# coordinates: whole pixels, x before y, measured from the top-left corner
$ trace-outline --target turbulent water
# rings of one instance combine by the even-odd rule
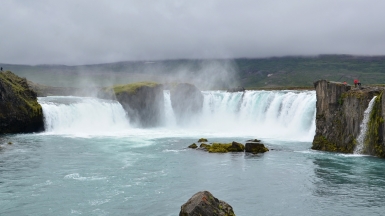
[[[315,151],[310,149],[315,130],[315,91],[248,91],[244,93],[204,92],[204,103],[202,113],[188,120],[186,124],[181,125],[176,121],[171,105],[169,92],[165,91],[165,116],[162,127],[147,129],[133,127],[120,104],[116,102],[91,98],[67,97],[53,97],[39,98],[45,117],[46,131],[42,133],[0,136],[0,215],[178,215],[181,205],[198,191],[209,190],[214,196],[231,204],[237,215],[381,215],[384,210],[385,184],[384,160],[368,156],[337,154]],[[254,137],[261,139],[271,151],[258,155],[242,153],[212,154],[185,147],[203,137],[208,138],[210,142],[243,142]]]

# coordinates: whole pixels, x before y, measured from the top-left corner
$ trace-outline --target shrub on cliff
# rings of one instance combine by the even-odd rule
[[[30,89],[25,78],[21,78],[9,71],[5,72],[0,72],[0,134],[9,133],[17,133],[36,132],[44,130],[44,125],[42,108],[38,102],[36,92]]]

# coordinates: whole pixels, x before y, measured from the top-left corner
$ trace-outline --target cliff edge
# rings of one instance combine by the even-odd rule
[[[360,126],[363,121],[364,113],[373,97],[377,96],[374,102],[373,108],[369,116],[369,121],[367,124],[367,129],[364,135],[362,154],[367,154],[381,157],[385,157],[384,136],[384,128],[383,124],[385,116],[385,99],[383,93],[385,87],[367,87],[357,88],[337,82],[332,82],[324,80],[320,80],[314,83],[317,98],[316,107],[316,131],[312,145],[312,149],[326,151],[348,153],[353,153],[358,144],[357,139],[361,132]]]
[[[44,131],[44,126],[42,108],[38,102],[36,92],[30,89],[25,78],[21,78],[9,71],[5,72],[0,72],[0,134],[11,133],[23,133]]]
[[[164,104],[163,85],[161,84],[150,82],[141,82],[124,85],[118,85],[111,88],[105,89],[106,95],[103,96],[104,98],[109,97],[109,92],[113,91],[116,98],[125,110],[130,119],[130,122],[137,125],[141,127],[154,127],[160,125],[163,119],[164,108]]]

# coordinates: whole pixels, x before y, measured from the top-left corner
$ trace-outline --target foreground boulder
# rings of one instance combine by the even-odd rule
[[[5,72],[0,72],[0,134],[9,133],[19,133],[38,132],[44,130],[44,124],[42,108],[37,101],[37,95],[34,91],[30,89],[25,78],[21,78],[9,71]]]
[[[179,214],[181,216],[216,216],[214,215],[221,216],[235,216],[233,209],[229,204],[225,202],[214,197],[210,192],[206,191],[202,191],[193,195],[186,203],[181,206],[181,210]]]
[[[150,82],[140,82],[124,85],[119,85],[112,87],[114,93],[116,98],[123,107],[127,113],[130,119],[130,122],[139,126],[144,127],[154,127],[160,125],[163,118],[164,108],[164,102],[163,87],[161,84]],[[107,94],[111,89],[106,89]]]
[[[203,96],[201,92],[198,88],[191,84],[185,83],[181,83],[172,88],[170,92],[170,96],[172,107],[178,123],[190,122],[190,119],[194,118],[194,116],[202,111],[203,103]]]

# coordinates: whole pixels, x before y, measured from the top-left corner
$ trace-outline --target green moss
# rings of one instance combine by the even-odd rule
[[[205,148],[209,153],[218,153],[237,152],[243,152],[244,150],[244,145],[239,143],[234,142],[232,143],[214,143],[210,145],[205,144],[201,144],[201,147]],[[235,143],[237,144],[234,144]]]
[[[123,85],[116,85],[112,87],[113,91],[117,94],[124,92],[132,93],[136,93],[138,89],[145,86],[148,87],[155,87],[159,85],[161,85],[160,84],[153,82],[137,82],[139,83],[134,83]],[[107,88],[107,90],[110,90],[111,88]]]
[[[203,144],[200,144],[200,148],[205,148],[206,149],[210,147],[211,146],[205,143],[201,143]]]
[[[206,149],[211,153],[225,153],[229,152],[229,148],[231,147],[231,143],[226,144],[222,143],[214,143],[207,148]]]
[[[195,143],[192,144],[187,147],[189,148],[193,148],[194,149],[198,147]]]
[[[21,78],[9,71],[5,71],[7,72],[1,72],[0,75],[1,82],[5,83],[7,86],[11,87],[17,99],[19,99],[26,103],[25,104],[24,106],[19,106],[18,108],[25,114],[31,118],[37,117],[42,115],[42,109],[41,105],[37,102],[36,97],[31,98],[27,92],[31,91],[28,86],[27,81],[25,78]],[[9,106],[10,109],[13,106]]]
[[[201,138],[197,141],[200,142],[207,142],[209,141],[205,138]]]
[[[315,136],[313,141],[312,148],[312,149],[316,150],[329,151],[337,151],[337,149],[336,145],[330,142],[323,136]]]
[[[368,153],[379,157],[385,157],[385,147],[382,142],[382,139],[380,131],[383,125],[384,121],[383,117],[382,116],[382,107],[381,103],[382,103],[381,99],[382,99],[383,92],[381,92],[379,96],[377,96],[373,105],[373,108],[370,114],[369,121],[367,127],[367,131],[364,142],[364,153]]]

